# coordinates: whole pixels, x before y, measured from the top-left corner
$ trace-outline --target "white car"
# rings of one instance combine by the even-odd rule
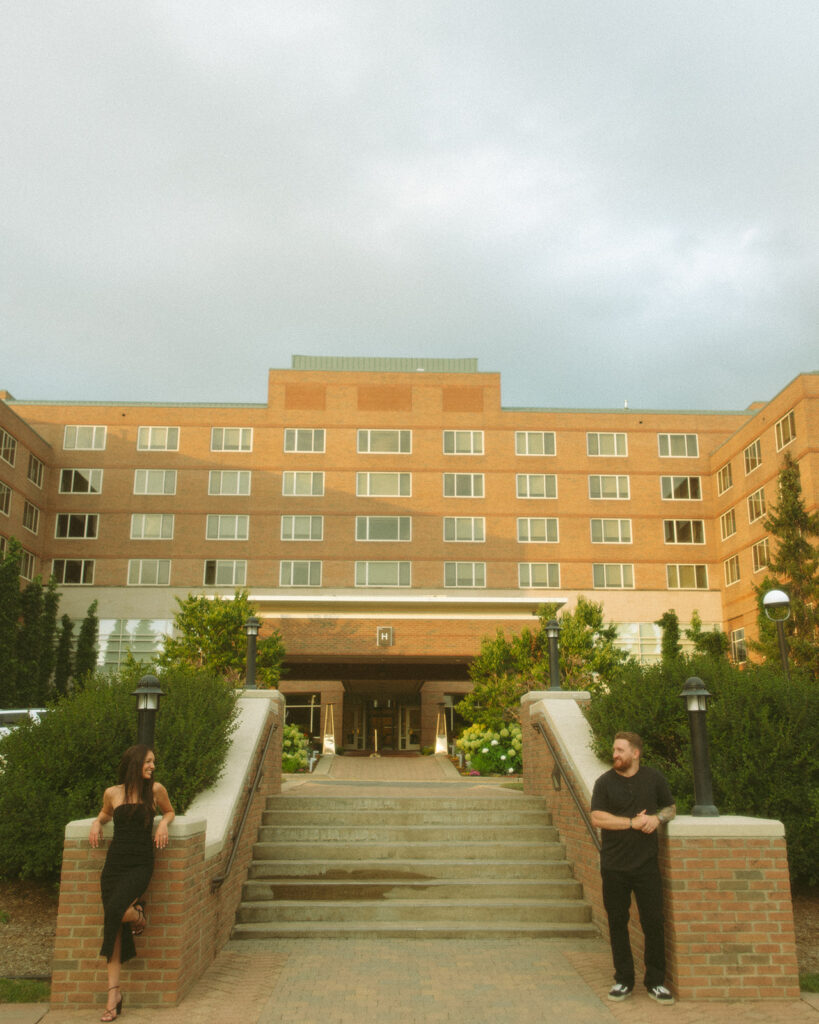
[[[0,710],[0,738],[5,737],[14,727],[18,725],[27,718],[33,719],[36,723],[39,721],[41,716],[47,713],[47,709],[41,708],[30,708],[28,709],[12,709]]]

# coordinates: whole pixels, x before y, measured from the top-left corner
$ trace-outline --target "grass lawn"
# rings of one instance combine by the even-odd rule
[[[0,1004],[9,1003],[29,1003],[48,1002],[50,995],[50,982],[28,979],[18,979],[0,978]]]

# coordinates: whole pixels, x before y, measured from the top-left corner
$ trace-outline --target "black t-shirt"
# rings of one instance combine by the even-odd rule
[[[591,801],[591,809],[604,811],[620,817],[631,818],[644,811],[648,814],[656,814],[659,809],[669,806],[674,802],[667,783],[662,774],[654,768],[641,766],[633,776],[621,776],[613,768],[599,777],[595,783]],[[624,830],[602,829],[601,867],[610,870],[635,870],[658,854],[658,831],[646,834],[636,829]]]

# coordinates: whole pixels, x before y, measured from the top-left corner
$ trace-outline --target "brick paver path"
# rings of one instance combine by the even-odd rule
[[[433,756],[417,757],[404,757],[386,756],[377,758],[364,756],[334,756],[328,777],[332,780],[383,781],[441,782],[448,778],[457,778],[457,771],[448,759]]]

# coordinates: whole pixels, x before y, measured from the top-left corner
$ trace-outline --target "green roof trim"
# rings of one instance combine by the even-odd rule
[[[478,358],[450,359],[430,358],[355,357],[335,356],[312,356],[292,355],[292,370],[322,371],[399,372],[409,372],[424,371],[434,373],[478,373]]]

